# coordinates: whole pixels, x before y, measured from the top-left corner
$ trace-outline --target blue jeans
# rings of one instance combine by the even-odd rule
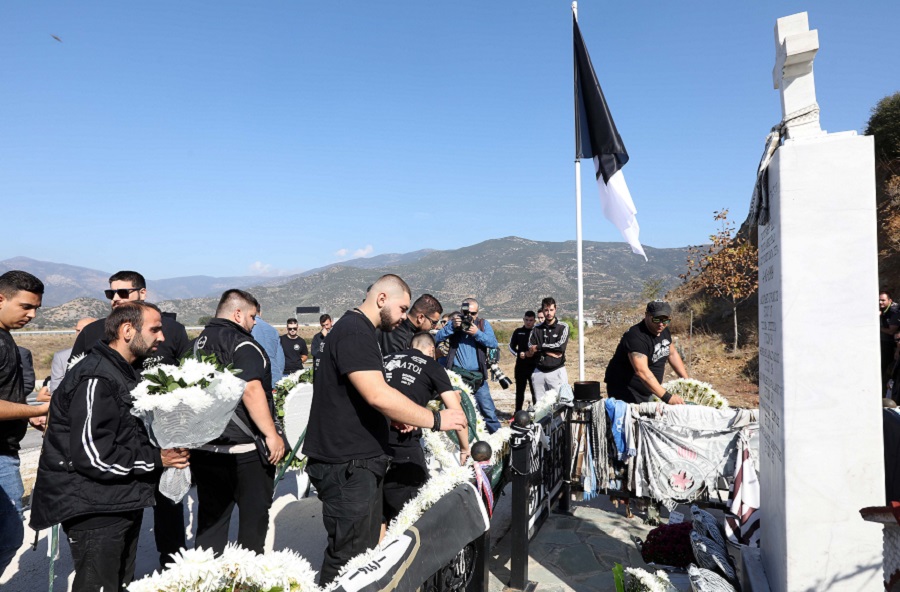
[[[24,541],[24,532],[22,500],[24,489],[19,469],[20,463],[17,453],[0,454],[0,577],[15,556]]]
[[[496,414],[495,404],[491,396],[488,382],[486,379],[481,386],[474,394],[475,401],[485,421],[487,431],[492,434],[498,430],[501,426]]]

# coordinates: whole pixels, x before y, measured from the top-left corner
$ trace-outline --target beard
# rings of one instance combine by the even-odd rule
[[[145,358],[156,349],[156,343],[148,344],[140,333],[137,333],[129,344],[129,350],[138,360],[142,360]]]
[[[384,332],[389,332],[393,330],[399,323],[394,323],[390,317],[390,313],[388,308],[383,308],[379,311],[380,321],[379,329]]]

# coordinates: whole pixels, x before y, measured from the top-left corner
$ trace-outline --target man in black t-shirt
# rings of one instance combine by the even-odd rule
[[[157,490],[155,498],[156,504],[153,510],[154,526],[153,530],[161,567],[171,563],[173,555],[186,546],[186,531],[183,501],[174,502]],[[171,313],[162,313],[163,333],[166,340],[159,343],[155,352],[140,361],[144,369],[161,364],[178,365],[181,359],[190,349],[190,343],[184,326],[176,321]],[[143,302],[147,296],[146,281],[143,275],[135,271],[121,270],[109,277],[109,289],[103,292],[109,301],[113,310],[129,302]],[[70,361],[77,357],[83,356],[104,339],[106,318],[101,318],[87,325],[78,333],[69,357]]]
[[[532,404],[536,403],[535,391],[531,379],[537,359],[533,356],[529,357],[527,355],[529,348],[529,339],[535,324],[536,317],[534,311],[530,310],[524,313],[523,326],[514,330],[509,343],[509,350],[516,359],[514,374],[516,386],[515,403],[515,411],[521,410],[524,405],[524,394],[526,385],[531,391]]]
[[[192,457],[193,473],[197,487],[198,509],[196,547],[222,552],[227,544],[229,527],[234,506],[238,506],[240,523],[237,543],[243,547],[259,553],[264,551],[269,512],[273,495],[275,466],[285,454],[285,444],[274,423],[271,363],[265,351],[251,334],[260,306],[254,295],[242,290],[232,289],[222,294],[214,317],[195,341],[197,350],[206,354],[215,354],[219,363],[232,366],[246,383],[244,392],[231,420],[219,437],[198,448]],[[265,462],[256,448],[256,440],[263,440],[269,453]]]
[[[287,375],[302,369],[308,357],[308,350],[305,340],[299,336],[298,332],[299,328],[297,318],[291,318],[286,321],[287,334],[280,336],[280,341],[282,349],[284,353],[285,361],[284,374]],[[282,377],[273,377],[273,380],[277,382]]]
[[[467,426],[464,412],[454,409],[432,412],[414,403],[385,382],[383,362],[375,332],[376,326],[385,332],[394,329],[405,317],[410,305],[410,288],[397,275],[389,274],[380,278],[371,286],[361,307],[346,312],[329,333],[322,352],[317,359],[309,424],[303,451],[309,458],[306,470],[323,504],[323,521],[328,537],[319,584],[323,586],[333,581],[346,561],[378,543],[382,514],[383,480],[389,464],[388,446],[389,418],[399,423],[435,429],[463,429]]]
[[[33,319],[42,302],[44,287],[39,279],[25,271],[9,271],[0,276],[0,577],[24,541],[23,513],[22,500],[24,490],[19,468],[19,456],[20,442],[26,433],[29,419],[45,415],[49,406],[48,402],[37,406],[28,405],[23,386],[23,373],[19,351],[9,331],[20,329]]]
[[[417,404],[424,406],[434,399],[440,398],[449,409],[461,409],[460,396],[453,388],[446,370],[435,359],[435,340],[429,333],[421,332],[415,335],[411,341],[412,348],[384,356],[385,375],[388,383]],[[421,429],[411,429],[407,426],[395,424],[390,428],[389,445],[393,460],[384,481],[384,519],[387,524],[397,515],[406,503],[415,496],[429,476],[421,441],[422,435]],[[469,455],[468,430],[457,430],[457,435],[460,446],[460,463],[464,464]]]
[[[631,403],[650,402],[654,395],[669,404],[684,404],[683,399],[679,396],[668,393],[661,387],[667,361],[679,377],[687,379],[688,375],[677,349],[672,344],[671,336],[668,326],[671,320],[671,306],[666,302],[658,300],[648,303],[644,320],[633,326],[624,334],[606,370],[605,379],[609,396]]]
[[[313,361],[314,370],[318,368],[318,363],[320,355],[324,351],[325,339],[329,332],[331,331],[333,322],[332,317],[328,314],[322,314],[319,319],[321,330],[313,336],[310,349],[310,354],[313,358],[314,362]]]

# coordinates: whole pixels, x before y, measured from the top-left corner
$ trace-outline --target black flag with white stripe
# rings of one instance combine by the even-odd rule
[[[635,253],[646,257],[639,240],[639,226],[636,219],[636,210],[621,170],[628,161],[629,157],[612,117],[594,70],[576,19],[573,17],[575,100],[576,159],[593,158],[604,216],[618,228]]]

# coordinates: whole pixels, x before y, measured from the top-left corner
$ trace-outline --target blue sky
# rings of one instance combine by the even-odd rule
[[[135,268],[150,276],[275,274],[311,268],[359,255],[455,248],[507,235],[554,241],[575,239],[571,11],[568,1],[422,2],[32,2],[23,0],[0,3],[0,201],[5,209],[1,259],[18,255],[106,270]],[[728,206],[739,223],[746,216],[754,173],[767,131],[781,118],[779,98],[771,83],[775,18],[806,10],[821,42],[814,68],[823,129],[862,131],[874,103],[900,88],[896,33],[900,19],[895,2],[796,1],[580,2],[579,20],[592,60],[631,159],[624,172],[637,206],[643,244],[659,248],[701,243],[713,230],[712,211]],[[587,240],[621,241],[618,231],[602,218],[590,163],[584,163],[584,235]]]

